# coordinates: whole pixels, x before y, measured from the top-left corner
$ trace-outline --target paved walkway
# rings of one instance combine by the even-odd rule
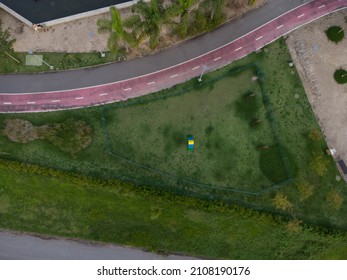
[[[340,9],[347,7],[347,0],[315,0],[311,1],[297,0],[271,0],[268,4],[213,32],[197,38],[179,46],[161,52],[156,55],[130,61],[92,68],[45,74],[17,75],[0,75],[0,112],[46,111],[97,105],[128,99],[164,89],[198,76],[204,71],[214,70],[241,58],[299,27],[309,22]]]
[[[163,256],[128,247],[97,243],[91,243],[89,242],[55,238],[51,238],[12,233],[10,232],[0,231],[0,260],[161,260],[165,259],[178,260],[183,260],[194,259],[193,257],[173,255]]]

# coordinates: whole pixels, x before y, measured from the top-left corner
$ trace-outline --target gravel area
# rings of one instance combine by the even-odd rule
[[[336,83],[333,77],[335,70],[341,67],[347,70],[347,11],[346,9],[320,19],[289,34],[287,41],[288,46],[304,85],[309,100],[319,123],[325,136],[329,148],[334,148],[337,152],[334,159],[343,159],[347,164],[347,116],[346,112],[347,104],[347,84],[340,85]],[[345,37],[343,41],[338,44],[329,41],[324,31],[328,28],[334,25],[341,26],[345,31]]]

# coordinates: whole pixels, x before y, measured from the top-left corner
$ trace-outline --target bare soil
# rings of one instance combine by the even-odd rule
[[[90,145],[92,141],[92,129],[88,124],[83,121],[75,121],[71,119],[67,120],[63,123],[54,123],[49,125],[35,126],[29,121],[21,119],[7,119],[5,122],[5,128],[1,133],[6,136],[13,142],[20,143],[27,143],[38,139],[47,140],[65,152],[73,156]]]

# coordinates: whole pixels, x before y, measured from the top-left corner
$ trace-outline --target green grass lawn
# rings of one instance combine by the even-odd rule
[[[292,230],[287,221],[265,214],[236,207],[218,206],[212,203],[208,203],[175,196],[168,197],[124,186],[114,187],[104,187],[88,183],[77,183],[72,179],[28,173],[24,170],[13,170],[0,164],[0,227],[14,230],[116,243],[144,248],[153,252],[186,254],[206,258],[235,259],[343,259],[347,258],[346,235],[322,230],[302,224]]]
[[[123,52],[116,54],[111,53],[107,52],[105,57],[101,57],[100,52],[86,53],[41,53],[37,52],[38,55],[43,55],[43,60],[48,64],[53,66],[55,70],[62,70],[78,68],[92,66],[118,61],[118,58],[123,59]],[[44,64],[41,66],[29,66],[25,65],[26,55],[29,53],[14,53],[13,57],[21,63],[18,63],[5,54],[0,54],[0,73],[30,73],[50,71],[48,66]]]
[[[287,179],[285,171],[278,177],[274,178],[263,172],[260,166],[262,154],[266,153],[256,149],[259,145],[276,146],[274,135],[270,124],[267,118],[267,112],[262,100],[263,96],[257,81],[251,82],[251,78],[255,75],[254,68],[249,68],[236,75],[231,73],[201,85],[197,84],[191,89],[186,89],[184,94],[164,99],[160,99],[141,105],[135,104],[124,107],[107,109],[105,115],[107,129],[110,139],[112,153],[177,178],[202,184],[201,193],[210,188],[236,189],[240,191],[255,192],[279,182]],[[187,150],[187,135],[194,135],[195,147],[193,152]],[[282,166],[281,158],[277,152],[274,158],[279,170]],[[251,123],[258,119],[262,122],[257,125]],[[268,153],[272,153],[271,147]]]
[[[168,90],[118,104],[77,110],[34,114],[0,114],[0,130],[3,130],[6,118],[23,118],[38,126],[66,122],[66,120],[85,121],[92,129],[92,143],[86,148],[73,156],[45,139],[39,139],[23,144],[11,142],[4,134],[0,134],[0,152],[2,157],[64,170],[100,178],[114,178],[140,185],[146,185],[206,199],[242,204],[252,208],[296,217],[307,222],[347,229],[346,183],[334,180],[338,171],[332,159],[325,154],[326,145],[307,99],[299,77],[295,69],[287,66],[291,58],[283,40],[279,40],[267,47],[267,51],[251,55],[217,71],[204,75],[204,84],[200,86],[196,79]],[[264,190],[261,186],[280,182],[285,177],[279,160],[282,156],[288,161],[293,180],[286,184],[273,185],[273,189],[256,195],[234,192],[233,187],[254,191]],[[250,82],[253,69],[245,69],[236,76],[230,75],[230,70],[253,63],[264,72],[264,83]],[[185,139],[188,134],[194,134],[196,145],[194,152],[187,152]],[[249,106],[243,95],[250,91],[257,93],[254,105]],[[254,116],[264,121],[257,127],[249,127]],[[269,150],[257,150],[259,144],[269,145]],[[106,141],[105,132],[109,134],[110,142]],[[264,91],[268,105],[264,106]],[[210,187],[215,185],[221,186],[225,189]]]

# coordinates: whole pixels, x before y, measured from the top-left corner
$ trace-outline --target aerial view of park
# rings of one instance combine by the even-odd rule
[[[345,109],[347,105],[347,0],[234,0],[62,1],[34,0],[25,2],[0,0],[0,249],[0,259],[21,258],[7,253],[4,239],[11,235],[93,242],[105,247],[109,244],[139,249],[163,257],[173,255],[178,258],[229,259],[347,259],[347,135],[345,131]]]

